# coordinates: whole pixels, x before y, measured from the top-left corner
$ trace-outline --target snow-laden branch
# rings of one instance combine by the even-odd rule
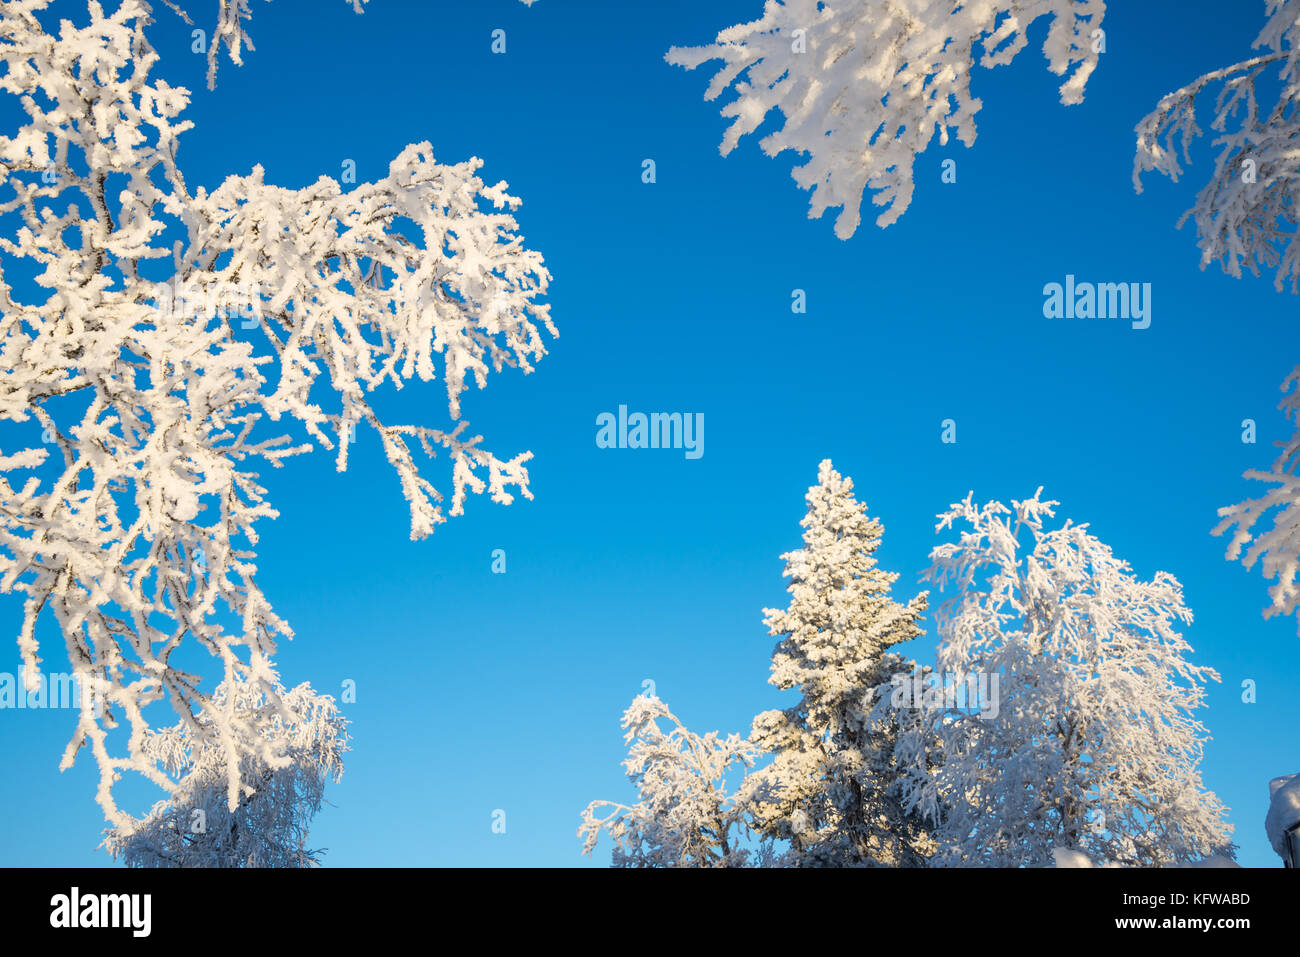
[[[1264,578],[1275,580],[1268,590],[1272,603],[1262,612],[1265,618],[1293,614],[1300,603],[1300,588],[1296,581],[1300,565],[1300,477],[1296,474],[1300,459],[1300,374],[1298,365],[1281,385],[1284,396],[1278,407],[1296,427],[1289,439],[1277,443],[1281,450],[1269,471],[1249,470],[1243,475],[1248,480],[1264,482],[1274,486],[1261,496],[1219,509],[1220,522],[1212,531],[1216,536],[1232,531],[1226,554],[1229,560],[1241,560],[1247,569],[1259,562]],[[1271,518],[1272,525],[1261,530],[1266,518]]]
[[[1229,276],[1241,277],[1243,267],[1258,277],[1263,269],[1275,270],[1275,287],[1280,291],[1289,281],[1294,292],[1300,282],[1300,248],[1295,241],[1297,227],[1296,204],[1300,196],[1300,106],[1300,0],[1266,0],[1266,24],[1252,46],[1267,52],[1207,73],[1161,99],[1154,110],[1138,123],[1133,179],[1136,190],[1142,192],[1141,174],[1152,170],[1176,181],[1184,174],[1183,162],[1190,162],[1190,144],[1203,134],[1197,109],[1216,88],[1209,127],[1216,135],[1212,143],[1218,150],[1212,175],[1178,223],[1180,229],[1190,218],[1195,224],[1203,269],[1215,261]]]
[[[232,63],[240,67],[243,63],[242,55],[244,48],[252,52],[256,49],[246,27],[246,22],[252,18],[252,0],[217,0],[217,18],[211,33],[211,42],[206,45],[207,65],[207,87],[215,90],[220,53],[224,47]],[[190,25],[195,23],[189,12],[197,1],[209,5],[212,0],[160,0],[163,4]],[[364,12],[364,6],[370,0],[343,0],[346,4],[359,14]],[[142,6],[148,11],[150,4],[142,2]]]
[[[37,622],[46,613],[59,625],[77,679],[100,690],[97,707],[84,707],[63,766],[88,746],[100,766],[99,800],[112,824],[124,822],[111,791],[121,772],[131,770],[171,789],[145,748],[147,705],[165,698],[185,721],[212,707],[201,678],[172,659],[179,648],[203,648],[220,663],[222,681],[244,680],[274,698],[269,659],[290,629],[256,585],[257,521],[275,517],[257,470],[322,445],[344,470],[355,429],[374,430],[410,507],[412,539],[426,535],[480,492],[503,504],[528,491],[527,452],[501,460],[459,418],[465,388],[509,366],[528,372],[545,353],[540,330],[556,334],[543,298],[550,278],[540,255],[525,247],[512,214],[520,200],[479,178],[480,159],[440,165],[426,142],[405,147],[382,177],[346,192],[328,176],[299,190],[268,185],[260,166],[211,190],[189,190],[176,158],[189,92],[149,77],[158,57],[145,38],[150,9],[138,0],[125,0],[110,14],[92,1],[83,27],[63,20],[56,36],[42,26],[51,0],[14,0],[0,7],[0,90],[26,121],[0,140],[0,416],[8,424],[0,451],[0,591],[26,595],[19,644],[26,673],[35,682],[40,664]],[[449,418],[441,427],[388,422],[371,402],[385,387],[442,378]],[[421,473],[418,453],[450,462],[450,500]],[[239,736],[214,719],[229,767],[240,767]],[[126,756],[112,754],[111,731],[127,724]]]
[[[901,217],[913,197],[915,160],[936,137],[945,145],[951,133],[969,147],[976,138],[975,116],[982,104],[971,92],[971,69],[1009,64],[1027,44],[1027,31],[1040,17],[1052,20],[1043,49],[1051,73],[1065,77],[1060,90],[1062,104],[1081,103],[1086,82],[1097,65],[1104,38],[1100,32],[1105,0],[1003,0],[962,4],[944,0],[767,0],[761,18],[721,30],[711,45],[670,49],[667,62],[692,69],[714,59],[722,62],[704,97],[713,101],[732,86],[737,96],[721,109],[732,121],[720,145],[723,156],[766,122],[773,110],[781,114],[784,122],[759,142],[766,155],[774,157],[787,148],[807,155],[807,162],[792,171],[797,185],[812,192],[810,218],[819,218],[828,208],[841,207],[834,233],[845,240],[859,228],[864,191],[874,191],[873,204],[886,207],[875,222],[883,228]]]

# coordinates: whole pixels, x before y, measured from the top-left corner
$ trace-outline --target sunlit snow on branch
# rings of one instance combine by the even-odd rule
[[[84,708],[63,765],[88,746],[100,768],[99,800],[111,824],[125,823],[111,792],[122,771],[134,771],[167,788],[155,758],[145,751],[147,705],[165,699],[185,721],[205,710],[214,715],[208,732],[238,768],[242,738],[222,718],[184,649],[205,649],[220,666],[220,681],[242,680],[274,697],[269,661],[279,640],[293,634],[256,585],[257,521],[275,517],[257,470],[319,446],[332,451],[341,472],[357,429],[373,431],[409,505],[411,539],[425,537],[478,493],[505,505],[528,492],[527,452],[499,459],[460,417],[463,392],[509,366],[528,373],[545,353],[541,330],[556,334],[543,298],[550,278],[540,255],[525,246],[512,213],[520,200],[477,176],[482,160],[438,164],[428,142],[405,147],[379,178],[346,191],[328,176],[298,190],[270,185],[259,166],[210,190],[189,188],[176,160],[188,92],[149,77],[158,57],[147,40],[148,7],[125,0],[110,14],[91,2],[85,26],[62,20],[55,36],[43,29],[50,0],[14,0],[0,7],[0,88],[27,121],[0,141],[0,418],[8,424],[0,457],[0,590],[26,596],[19,642],[24,670],[34,681],[40,662],[37,621],[47,614],[62,632],[74,675],[104,692],[102,717]],[[449,414],[440,427],[385,421],[371,403],[387,387],[442,379]],[[210,302],[232,288],[257,291],[256,308],[240,312],[166,308],[157,299],[160,282]],[[420,453],[450,465],[449,487],[437,488],[423,475]]]
[[[782,125],[759,142],[766,155],[774,157],[788,148],[808,156],[792,173],[799,187],[812,191],[810,217],[819,218],[828,208],[843,207],[834,227],[837,237],[848,238],[859,228],[863,192],[873,190],[872,203],[885,208],[876,221],[882,228],[896,221],[911,203],[915,160],[936,137],[946,145],[951,133],[969,147],[976,137],[975,115],[983,104],[971,94],[971,68],[1009,64],[1027,44],[1027,29],[1042,16],[1051,19],[1043,51],[1052,73],[1065,77],[1059,92],[1063,104],[1078,104],[1100,55],[1105,0],[1008,0],[956,3],[944,0],[767,0],[761,18],[721,30],[711,45],[671,48],[665,59],[690,70],[712,60],[722,61],[704,96],[711,101],[733,86],[737,96],[723,107],[722,116],[733,119],[720,146],[726,156],[745,135],[755,132],[775,109],[783,116]]]
[[[1141,193],[1143,172],[1156,171],[1176,181],[1184,174],[1182,162],[1190,162],[1190,145],[1203,132],[1198,109],[1210,111],[1209,126],[1217,152],[1214,172],[1178,225],[1194,220],[1203,268],[1216,261],[1227,274],[1240,278],[1243,267],[1258,277],[1263,269],[1275,270],[1275,285],[1280,291],[1289,282],[1294,292],[1300,282],[1300,247],[1296,243],[1296,204],[1300,197],[1300,109],[1300,0],[1266,0],[1267,21],[1253,45],[1261,54],[1203,75],[1161,99],[1154,110],[1138,123],[1133,179],[1135,187]],[[1212,109],[1204,103],[1214,93]]]

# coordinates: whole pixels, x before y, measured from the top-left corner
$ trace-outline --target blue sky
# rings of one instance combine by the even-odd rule
[[[347,771],[312,830],[328,865],[606,865],[609,843],[585,860],[574,831],[591,798],[628,799],[619,716],[646,679],[692,729],[746,732],[753,714],[790,700],[766,684],[771,646],[761,608],[786,604],[779,554],[798,546],[804,494],[828,456],[886,528],[880,564],[901,573],[895,597],[908,599],[935,543],[934,514],[973,489],[978,500],[1029,497],[1039,485],[1146,577],[1164,569],[1179,577],[1197,620],[1186,631],[1197,661],[1223,674],[1210,696],[1204,781],[1230,807],[1242,864],[1276,866],[1262,832],[1269,778],[1296,770],[1300,649],[1295,620],[1262,620],[1266,582],[1223,558],[1225,540],[1209,536],[1217,508],[1254,493],[1240,473],[1273,462],[1272,442],[1287,436],[1277,389],[1300,355],[1287,347],[1297,301],[1270,281],[1199,270],[1193,231],[1173,228],[1213,165],[1204,147],[1181,185],[1150,177],[1141,197],[1130,186],[1134,125],[1162,95],[1203,72],[1247,56],[1264,3],[1175,2],[1115,3],[1106,15],[1107,50],[1080,106],[1063,107],[1039,51],[1044,25],[1012,66],[976,72],[975,92],[983,101],[975,147],[935,145],[918,159],[916,197],[898,225],[836,240],[832,217],[807,220],[807,195],[790,180],[792,153],[769,160],[749,137],[725,160],[716,150],[726,123],[703,97],[709,68],[688,72],[662,62],[668,46],[707,42],[722,27],[759,16],[761,0],[639,3],[374,0],[358,18],[342,2],[255,4],[254,51],[209,93],[187,31],[160,9],[158,74],[195,92],[180,155],[189,183],[209,185],[262,163],[269,181],[298,188],[354,159],[361,180],[377,177],[406,143],[429,140],[442,161],[482,156],[486,181],[508,180],[526,242],[546,255],[559,336],[533,376],[505,373],[465,398],[465,417],[504,454],[530,448],[533,500],[503,508],[481,499],[422,543],[409,542],[406,506],[374,439],[363,433],[343,476],[324,451],[264,477],[282,517],[261,527],[261,586],[298,635],[278,656],[283,679],[337,694],[345,678],[357,681]],[[104,865],[91,762],[57,772],[73,713],[1,711],[0,863]],[[1152,283],[1152,327],[1043,318],[1043,287],[1065,278]],[[705,453],[597,448],[595,417],[618,408],[704,413]],[[399,396],[406,419],[440,424],[446,408],[437,383]],[[6,596],[0,614],[17,634],[19,602]],[[1241,443],[1242,419],[1258,421],[1258,445]],[[932,661],[933,629],[908,651]],[[956,158],[958,182],[940,183],[940,163]],[[807,290],[808,313],[791,314],[794,288]],[[507,573],[491,574],[492,550],[506,549]],[[495,28],[507,30],[507,54],[489,50]],[[957,444],[940,443],[945,418],[957,421]],[[1257,703],[1240,701],[1244,679],[1257,681]],[[657,183],[640,180],[645,158],[656,161]],[[506,834],[491,832],[494,810],[506,811]],[[18,670],[14,644],[0,669]]]

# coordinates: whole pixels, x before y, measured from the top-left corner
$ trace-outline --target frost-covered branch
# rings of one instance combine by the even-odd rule
[[[1203,269],[1216,260],[1227,275],[1240,278],[1245,268],[1258,277],[1264,269],[1274,270],[1274,286],[1281,292],[1289,282],[1292,293],[1300,291],[1300,248],[1296,210],[1300,197],[1300,10],[1300,0],[1266,0],[1266,24],[1252,45],[1264,53],[1206,74],[1167,96],[1138,124],[1133,183],[1140,193],[1142,172],[1156,171],[1176,181],[1183,175],[1192,142],[1203,134],[1197,108],[1217,88],[1210,123],[1218,150],[1212,175],[1178,224],[1195,221]],[[1265,617],[1293,614],[1300,596],[1295,577],[1300,566],[1300,480],[1296,476],[1297,454],[1300,450],[1300,408],[1294,388],[1300,379],[1300,365],[1283,381],[1280,408],[1298,428],[1288,440],[1277,443],[1281,450],[1269,471],[1249,470],[1243,477],[1275,486],[1261,496],[1219,509],[1220,520],[1212,534],[1233,531],[1225,556],[1251,568],[1259,561],[1265,578],[1274,580]],[[1273,527],[1259,530],[1270,515]]]
[[[336,468],[345,470],[355,429],[373,429],[410,506],[412,539],[425,536],[480,492],[503,504],[528,491],[527,452],[499,459],[460,417],[463,392],[509,366],[528,372],[545,353],[540,330],[556,334],[543,298],[550,278],[540,255],[525,247],[512,214],[520,200],[479,178],[480,159],[440,165],[427,143],[407,146],[382,177],[346,192],[328,176],[299,190],[271,186],[259,166],[212,189],[189,190],[176,158],[189,92],[149,77],[158,58],[145,37],[150,8],[137,0],[125,0],[110,14],[91,1],[83,27],[63,20],[56,36],[43,27],[51,0],[14,0],[0,7],[0,89],[26,121],[0,140],[0,419],[7,424],[0,453],[0,590],[26,596],[19,645],[28,680],[36,682],[40,664],[37,624],[44,614],[58,624],[77,680],[100,691],[94,707],[84,705],[63,766],[88,746],[100,767],[99,800],[112,825],[125,822],[111,794],[122,771],[136,771],[168,790],[171,784],[145,749],[147,705],[165,699],[185,721],[212,706],[185,648],[204,648],[220,666],[220,681],[242,680],[275,698],[269,659],[290,630],[256,584],[257,521],[275,516],[257,470],[319,446],[335,451]],[[387,388],[442,377],[449,417],[442,427],[385,421],[371,401]],[[416,458],[442,453],[450,464],[450,501],[425,477]],[[243,732],[213,718],[229,767],[240,767]],[[109,737],[126,722],[125,756]]]
[[[774,157],[787,148],[808,156],[792,173],[799,187],[812,191],[810,217],[819,218],[828,208],[843,207],[835,225],[836,235],[845,240],[860,226],[863,192],[873,190],[872,203],[885,207],[876,224],[885,228],[901,216],[913,197],[915,160],[936,137],[945,145],[951,133],[969,147],[976,138],[975,115],[983,104],[971,94],[971,69],[1009,64],[1027,44],[1027,31],[1040,17],[1052,20],[1043,49],[1051,73],[1065,77],[1059,92],[1064,105],[1081,102],[1087,80],[1098,63],[1105,0],[1006,0],[960,4],[945,0],[767,0],[761,18],[721,30],[711,45],[670,49],[667,62],[692,69],[714,59],[722,62],[704,97],[712,101],[733,86],[737,97],[721,109],[732,121],[720,145],[723,156],[766,122],[773,110],[781,114],[784,122],[759,142],[766,155]]]
[[[251,37],[247,32],[246,23],[252,16],[251,0],[217,0],[217,18],[211,33],[211,43],[207,44],[207,87],[215,90],[220,52],[224,46],[232,63],[238,66],[243,64],[242,51],[246,48],[250,51],[256,50]],[[163,4],[190,25],[195,22],[188,11],[199,1],[209,5],[212,0],[160,0]],[[364,13],[364,5],[370,0],[344,0],[357,14]]]
[[[1296,427],[1289,439],[1278,443],[1281,450],[1269,471],[1249,470],[1243,475],[1248,480],[1264,482],[1274,486],[1262,495],[1218,510],[1221,521],[1212,531],[1216,536],[1233,531],[1225,556],[1230,560],[1241,560],[1247,569],[1259,562],[1265,579],[1276,579],[1268,590],[1272,602],[1263,612],[1264,618],[1294,614],[1300,601],[1300,589],[1295,581],[1300,567],[1300,478],[1297,474],[1300,459],[1300,373],[1298,365],[1282,384],[1283,398],[1278,406]],[[1259,528],[1271,517],[1272,527]]]
[[[1180,228],[1190,219],[1195,222],[1203,269],[1216,260],[1227,274],[1240,278],[1243,266],[1257,277],[1263,269],[1275,270],[1275,285],[1280,292],[1289,281],[1294,292],[1300,282],[1300,247],[1296,243],[1296,202],[1300,195],[1300,47],[1300,0],[1266,0],[1267,23],[1252,45],[1267,52],[1206,74],[1161,99],[1154,110],[1138,123],[1133,179],[1136,190],[1142,192],[1141,174],[1152,170],[1177,181],[1184,173],[1182,162],[1190,162],[1190,144],[1203,134],[1197,110],[1216,88],[1209,126],[1216,135],[1211,144],[1218,149],[1214,171],[1178,224]]]
[[[219,63],[220,51],[224,47],[232,63],[238,66],[243,64],[242,53],[244,49],[254,51],[255,47],[246,27],[246,22],[252,18],[252,0],[217,0],[217,17],[211,32],[212,41],[207,45],[207,85],[210,90],[215,89]],[[160,0],[164,5],[176,14],[188,25],[193,25],[195,21],[188,11],[198,2],[209,4],[212,0]],[[364,13],[365,5],[371,0],[342,0],[357,14]],[[530,7],[537,0],[521,0]]]

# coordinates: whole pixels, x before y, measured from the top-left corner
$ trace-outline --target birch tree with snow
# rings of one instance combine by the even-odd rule
[[[479,177],[482,160],[440,164],[427,142],[403,148],[383,176],[345,191],[329,176],[298,189],[269,185],[260,166],[209,189],[189,185],[178,162],[189,92],[150,76],[159,59],[146,34],[152,9],[138,0],[123,0],[110,12],[90,1],[79,24],[64,18],[52,33],[51,0],[12,0],[0,7],[0,89],[23,122],[0,138],[0,420],[0,591],[25,596],[18,642],[28,682],[36,683],[47,639],[38,639],[39,622],[56,624],[77,680],[97,690],[103,711],[83,706],[62,767],[88,747],[99,767],[98,799],[111,825],[127,829],[133,820],[114,802],[113,785],[130,771],[173,793],[163,754],[151,749],[148,707],[166,701],[199,743],[218,747],[228,778],[228,807],[238,805],[249,742],[269,767],[282,741],[269,732],[290,714],[270,662],[279,641],[293,635],[257,585],[258,521],[276,516],[258,471],[321,447],[343,471],[357,429],[373,433],[410,508],[410,538],[422,539],[479,493],[503,505],[528,492],[527,452],[498,458],[462,417],[462,394],[508,366],[528,373],[545,353],[541,331],[556,335],[544,297],[550,276],[540,255],[526,246],[512,214],[520,200]],[[371,401],[389,388],[442,379],[449,417],[439,426],[387,421]],[[221,708],[211,689],[218,683],[266,695],[266,708]],[[450,464],[449,483],[435,488],[417,457],[421,454]]]
[[[938,821],[936,863],[943,865],[1052,866],[1057,848],[1120,865],[1171,866],[1233,852],[1224,807],[1202,784],[1198,767],[1207,733],[1194,712],[1205,705],[1207,681],[1219,679],[1216,671],[1187,661],[1192,650],[1178,628],[1193,620],[1177,580],[1165,571],[1143,582],[1083,525],[1046,526],[1058,503],[1042,499],[1040,491],[1008,508],[996,501],[979,506],[969,496],[941,515],[936,531],[961,528],[957,541],[936,546],[925,579],[952,594],[937,610],[938,670],[962,674],[999,673],[1001,702],[995,718],[954,709],[929,711],[928,736],[900,734],[896,755],[907,779],[907,805]],[[943,751],[937,768],[929,760],[932,739]]]
[[[197,715],[194,726],[184,723],[147,733],[141,750],[177,782],[172,794],[142,818],[108,829],[104,845],[129,867],[271,867],[286,868],[318,866],[321,851],[307,847],[309,824],[321,807],[326,783],[341,777],[348,738],[345,719],[330,696],[317,695],[307,683],[286,692],[277,686],[278,704],[257,685],[238,679],[215,689],[210,708]],[[230,721],[228,715],[239,715],[247,726],[258,728],[258,739],[241,743],[239,768],[230,766],[217,729]],[[226,798],[232,782],[240,792],[239,806],[232,811]]]
[[[871,723],[877,688],[915,665],[890,649],[923,634],[918,623],[928,605],[925,592],[902,605],[890,596],[897,574],[879,569],[875,556],[884,528],[853,495],[853,482],[835,471],[829,459],[819,464],[818,482],[808,490],[802,549],[782,555],[791,598],[786,610],[765,609],[765,622],[771,634],[781,638],[772,656],[770,684],[799,692],[799,700],[788,708],[764,712],[755,718],[750,739],[773,759],[748,777],[744,792],[759,831],[770,839],[789,842],[788,863],[797,866],[913,866],[923,863],[929,843],[916,818],[905,814],[894,785],[893,752],[897,724],[891,721]]]
[[[945,146],[952,135],[968,147],[974,144],[981,101],[971,93],[972,70],[1008,64],[1027,46],[1027,30],[1042,17],[1050,21],[1043,52],[1051,72],[1064,78],[1059,92],[1062,104],[1078,104],[1104,45],[1104,0],[988,0],[976,3],[955,3],[950,0],[766,0],[761,18],[722,29],[710,45],[671,48],[666,61],[690,70],[714,60],[721,62],[704,95],[710,102],[734,87],[735,96],[721,110],[732,121],[719,148],[724,156],[778,112],[783,120],[758,143],[770,158],[790,149],[808,158],[792,172],[798,187],[811,191],[809,218],[820,218],[828,208],[841,207],[834,233],[845,240],[860,226],[863,195],[870,189],[873,205],[885,207],[875,221],[885,228],[905,212],[913,196],[916,159],[936,139]]]
[[[1133,178],[1136,190],[1142,191],[1141,175],[1152,170],[1178,182],[1207,113],[1217,152],[1211,177],[1178,223],[1180,228],[1190,220],[1195,225],[1203,270],[1215,262],[1233,278],[1273,270],[1275,289],[1300,290],[1300,246],[1297,242],[1296,204],[1300,199],[1300,165],[1295,145],[1300,124],[1300,0],[1266,0],[1266,23],[1252,45],[1260,53],[1203,75],[1164,97],[1138,125]],[[1243,477],[1273,486],[1259,496],[1220,509],[1215,535],[1230,533],[1226,557],[1252,569],[1258,562],[1265,578],[1273,580],[1264,617],[1294,614],[1300,597],[1295,578],[1300,565],[1300,480],[1296,474],[1300,441],[1300,369],[1298,365],[1282,383],[1280,409],[1296,426],[1268,470],[1249,470]]]
[[[752,850],[741,845],[750,834],[745,806],[729,788],[728,777],[751,767],[757,751],[748,741],[733,733],[723,738],[717,731],[701,735],[689,731],[656,695],[639,695],[621,719],[630,753],[624,763],[629,779],[638,790],[639,800],[634,806],[611,801],[592,801],[583,812],[578,836],[583,839],[583,854],[592,854],[603,831],[614,841],[612,864],[616,867],[735,867],[749,864]]]

